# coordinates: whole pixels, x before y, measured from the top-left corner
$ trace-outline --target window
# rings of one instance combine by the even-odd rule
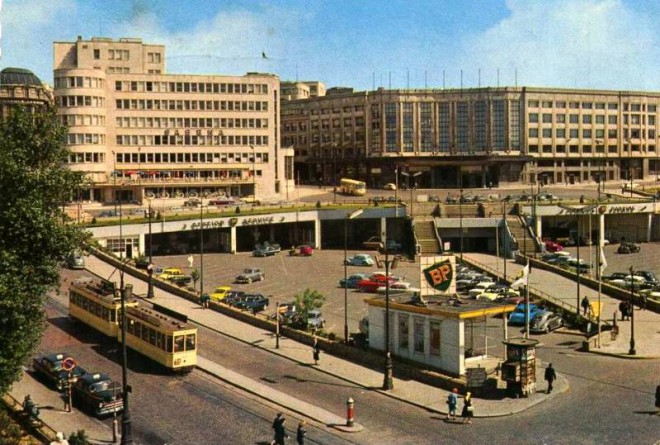
[[[557,123],[565,123],[566,121],[566,115],[562,114],[557,114],[555,118]]]
[[[578,123],[579,121],[579,115],[575,114],[570,114],[569,117],[569,122],[572,123]]]
[[[575,139],[578,138],[579,132],[579,130],[577,129],[569,129],[569,136],[571,139]]]
[[[584,129],[583,132],[583,138],[591,138],[592,136],[592,131],[588,129]]]
[[[100,49],[94,49],[93,51],[95,61],[100,59]]]
[[[537,138],[538,136],[538,129],[536,128],[530,128],[528,134],[530,138]]]
[[[557,129],[556,132],[556,137],[559,138],[565,138],[566,132],[566,130],[564,129]]]
[[[409,349],[409,318],[401,313],[398,319],[399,329],[399,349]]]
[[[592,122],[592,116],[590,115],[583,115],[583,124],[591,124]]]
[[[542,122],[545,123],[552,123],[552,114],[548,113],[544,113],[542,116]]]
[[[441,351],[440,350],[440,339],[441,335],[440,326],[440,322],[436,321],[430,321],[430,354],[432,355],[439,356]]]
[[[597,115],[595,116],[596,120],[596,124],[604,124],[605,122],[605,116],[603,115]]]
[[[538,113],[529,113],[529,122],[532,123],[538,123]]]
[[[542,107],[545,108],[552,108],[553,106],[553,102],[551,101],[543,101],[542,103]]]
[[[529,100],[528,103],[528,107],[533,108],[538,108],[539,104],[539,101],[537,100]]]
[[[608,124],[617,124],[618,120],[616,115],[609,115],[608,118]]]
[[[544,128],[542,131],[542,136],[545,138],[551,138],[552,136],[552,129],[550,128]]]
[[[425,351],[425,338],[424,331],[425,323],[424,318],[420,317],[414,317],[414,352],[423,354]]]

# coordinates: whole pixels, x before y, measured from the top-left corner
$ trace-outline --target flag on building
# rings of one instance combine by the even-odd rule
[[[514,281],[511,285],[510,287],[514,289],[516,289],[520,287],[520,286],[524,284],[526,285],[529,273],[529,261],[524,268],[517,274]]]

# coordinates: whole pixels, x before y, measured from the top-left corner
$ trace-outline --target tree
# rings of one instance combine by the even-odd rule
[[[320,293],[316,290],[312,290],[308,288],[301,294],[296,294],[294,297],[294,302],[301,321],[306,323],[309,311],[321,308],[325,300],[325,296]]]
[[[193,282],[193,289],[196,289],[196,283],[199,281],[200,277],[200,273],[198,269],[196,268],[194,269],[193,269],[191,273],[191,277]]]
[[[21,373],[21,368],[38,344],[45,328],[45,318],[42,304],[45,294],[59,284],[59,266],[71,252],[82,247],[88,236],[64,214],[62,205],[69,201],[82,181],[82,175],[65,167],[68,152],[63,142],[66,131],[51,108],[32,113],[16,107],[4,121],[0,121],[0,189],[4,193],[0,205],[0,336],[2,343],[0,350],[0,394],[4,394]]]

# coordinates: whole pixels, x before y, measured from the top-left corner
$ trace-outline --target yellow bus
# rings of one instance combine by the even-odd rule
[[[344,194],[358,196],[362,196],[366,194],[366,183],[363,181],[361,181],[345,178],[340,179],[340,184],[338,192]]]

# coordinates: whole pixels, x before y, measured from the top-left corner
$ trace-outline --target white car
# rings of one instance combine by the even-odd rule
[[[307,315],[307,327],[313,329],[322,329],[325,325],[325,321],[320,310],[310,310]]]
[[[385,190],[396,190],[397,188],[395,184],[393,183],[388,183],[382,188]]]
[[[483,281],[485,282],[480,282],[475,286],[468,291],[468,294],[470,298],[475,298],[479,295],[485,292],[489,287],[493,285],[493,282],[489,281]]]

